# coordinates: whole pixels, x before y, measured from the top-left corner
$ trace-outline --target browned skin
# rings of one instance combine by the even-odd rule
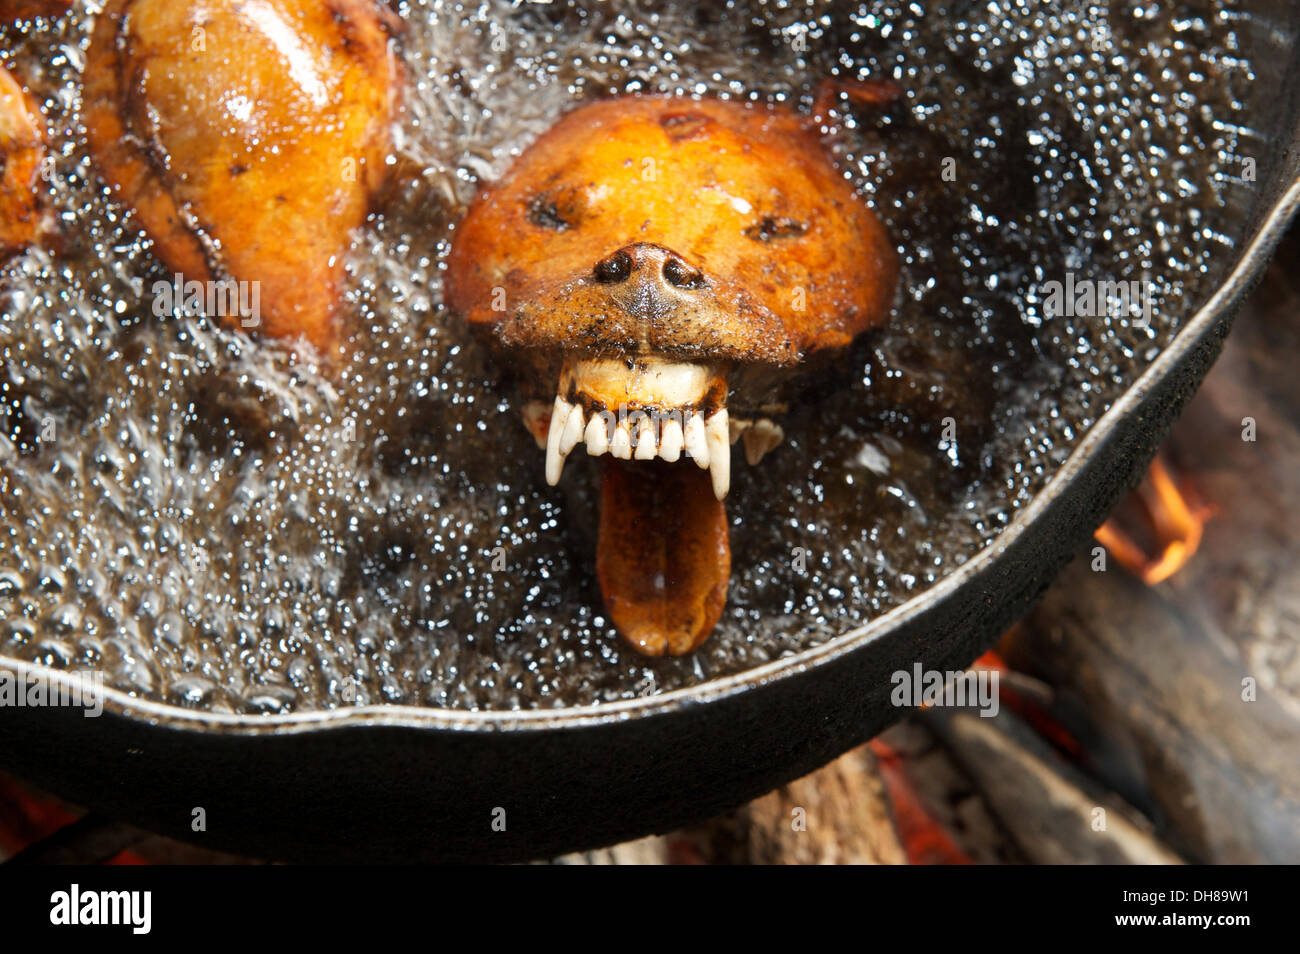
[[[550,400],[564,355],[620,357],[651,355],[707,364],[726,379],[728,409],[750,411],[781,402],[797,373],[886,319],[897,282],[897,259],[884,228],[830,159],[820,131],[832,94],[842,90],[861,103],[884,103],[898,93],[887,83],[823,89],[812,119],[783,108],[668,97],[627,97],[589,104],[564,117],[523,154],[500,182],[482,189],[456,233],[448,264],[447,303],[498,349],[520,375],[525,396]],[[706,475],[691,462],[622,462],[607,456],[596,566],[606,606],[620,635],[647,655],[683,654],[703,643],[721,615],[730,565],[725,511],[714,498]],[[547,416],[533,422],[544,436]]]
[[[201,281],[229,279],[260,282],[261,332],[274,337],[302,337],[329,355],[343,336],[337,304],[351,231],[364,221],[372,194],[382,184],[400,71],[390,45],[392,14],[371,0],[112,0],[97,22],[85,70],[85,118],[90,146],[102,174],[137,215],[169,269]],[[230,325],[243,324],[238,316],[217,316]]]
[[[67,12],[72,6],[71,0],[0,0],[0,22],[10,22],[38,17],[57,17]]]
[[[7,70],[0,66],[0,262],[36,239],[41,222],[39,191],[39,172],[44,155],[45,127],[42,115]]]
[[[713,100],[631,97],[594,103],[569,114],[543,135],[499,182],[481,191],[458,232],[449,264],[448,297],[473,325],[485,328],[503,344],[617,351],[646,349],[687,357],[699,354],[790,366],[819,350],[840,348],[886,315],[895,284],[894,251],[882,226],[828,157],[819,134],[807,118],[788,110]],[[621,307],[615,290],[593,277],[594,264],[626,247],[658,245],[703,279],[699,288],[669,289],[655,310]],[[504,288],[506,312],[493,311],[492,291]]]

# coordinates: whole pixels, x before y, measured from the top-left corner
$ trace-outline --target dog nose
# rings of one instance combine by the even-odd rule
[[[597,262],[593,270],[595,280],[603,284],[619,284],[628,281],[635,273],[651,280],[660,280],[676,288],[685,289],[698,288],[704,284],[704,277],[701,271],[687,262],[675,252],[652,243],[633,243],[616,251]]]
[[[625,249],[620,249],[597,263],[594,269],[594,275],[596,280],[604,284],[620,284],[628,279],[635,267],[634,260],[631,254]]]

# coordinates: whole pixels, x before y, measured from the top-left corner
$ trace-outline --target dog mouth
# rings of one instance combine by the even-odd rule
[[[597,575],[604,603],[617,630],[641,653],[652,656],[686,654],[702,643],[717,623],[725,606],[731,562],[728,520],[724,500],[730,488],[732,446],[743,441],[747,461],[754,466],[784,439],[781,426],[767,414],[734,414],[727,408],[730,376],[746,377],[732,363],[715,360],[688,360],[647,351],[618,357],[569,355],[562,363],[553,402],[531,401],[523,407],[524,422],[546,453],[545,478],[553,487],[560,481],[566,460],[581,445],[600,462],[600,511],[596,558]],[[781,414],[783,405],[763,405],[766,413]]]
[[[709,474],[716,499],[725,499],[731,480],[731,446],[743,439],[747,461],[754,466],[784,438],[782,427],[769,417],[731,415],[726,405],[728,390],[726,366],[716,364],[684,361],[650,354],[616,358],[569,358],[563,364],[553,404],[549,408],[542,402],[533,402],[525,410],[525,421],[546,450],[546,479],[550,485],[558,484],[567,457],[582,443],[591,457],[608,456],[622,460],[677,462],[687,458]]]

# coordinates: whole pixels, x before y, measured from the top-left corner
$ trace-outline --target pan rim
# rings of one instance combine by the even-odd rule
[[[104,712],[130,719],[145,718],[152,726],[217,735],[283,735],[353,728],[402,728],[471,733],[492,732],[538,732],[604,725],[665,714],[683,707],[708,704],[834,662],[931,608],[974,577],[1034,525],[1064,486],[1072,481],[1094,450],[1173,368],[1247,294],[1300,205],[1300,178],[1298,174],[1284,187],[1225,279],[1148,368],[1125,390],[1084,435],[1065,462],[1003,530],[962,565],[923,592],[878,617],[806,650],[736,673],[648,697],[550,709],[490,710],[456,710],[407,705],[373,705],[285,714],[254,715],[197,711],[133,696],[107,686],[101,692]],[[0,654],[0,671],[72,686],[77,670],[61,670]]]

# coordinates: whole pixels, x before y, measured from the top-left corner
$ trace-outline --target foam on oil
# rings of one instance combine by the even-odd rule
[[[52,127],[52,202],[67,242],[61,256],[31,250],[0,276],[0,653],[63,668],[101,667],[115,686],[153,699],[227,712],[290,711],[391,701],[458,709],[588,705],[685,686],[814,646],[913,597],[991,542],[1213,288],[1241,231],[1240,95],[1252,78],[1235,33],[1235,4],[1018,0],[1002,3],[745,3],[699,12],[693,5],[446,3],[402,2],[410,86],[394,158],[401,179],[352,249],[348,306],[356,319],[355,356],[343,377],[324,379],[276,346],[215,329],[198,317],[154,318],[149,289],[167,275],[133,220],[96,178],[79,125],[79,74],[95,8],[0,31],[0,58],[31,86]],[[544,485],[541,456],[496,381],[498,372],[443,310],[440,281],[449,238],[468,201],[563,111],[592,96],[649,91],[776,101],[807,108],[815,81],[828,74],[890,76],[907,91],[904,103],[878,114],[858,111],[836,144],[838,160],[885,220],[904,260],[898,308],[888,329],[859,343],[846,376],[821,388],[790,420],[786,443],[754,470],[737,460],[730,497],[734,571],[727,609],[710,642],[689,659],[649,662],[621,645],[603,615],[593,573],[595,509],[590,465],[578,454],[559,490]],[[1043,288],[1070,272],[1087,279],[1146,279],[1157,289],[1155,315],[1145,329],[1129,314],[1049,315]]]

